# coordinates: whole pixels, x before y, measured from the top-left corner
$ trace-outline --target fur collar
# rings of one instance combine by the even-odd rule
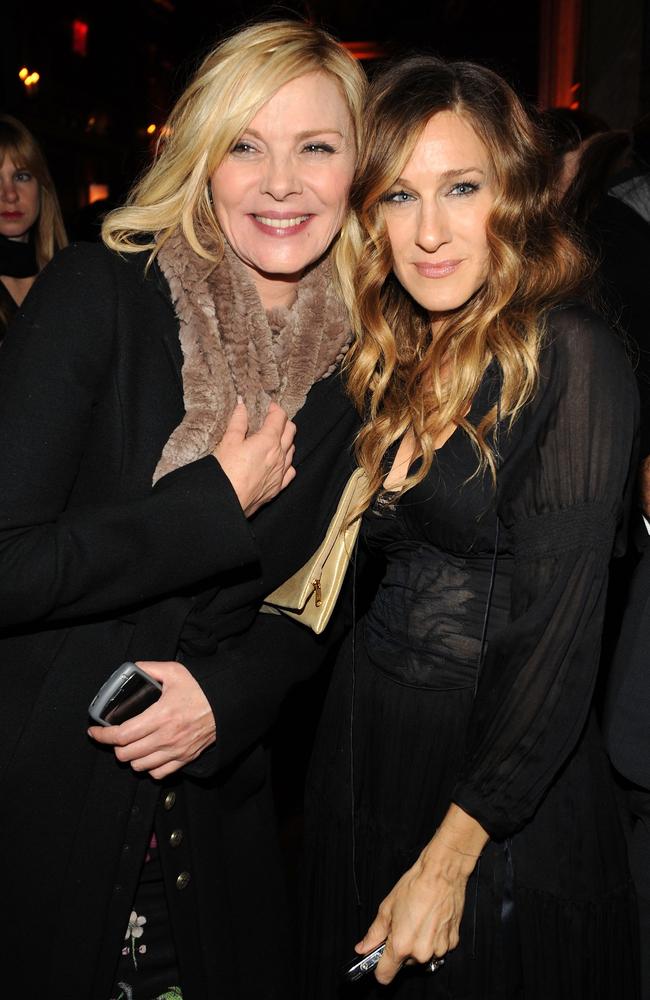
[[[265,313],[249,272],[227,245],[222,260],[216,265],[197,256],[179,228],[165,243],[158,254],[158,262],[167,280],[180,326],[185,417],[169,438],[154,473],[154,481],[173,470],[211,453],[223,434],[239,394],[247,405],[251,432],[260,428],[270,400],[278,402],[292,418],[301,407],[312,384],[334,372],[351,340],[349,317],[332,285],[329,258],[321,260],[302,278],[294,305]]]

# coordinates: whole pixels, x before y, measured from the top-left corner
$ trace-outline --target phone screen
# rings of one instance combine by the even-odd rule
[[[125,677],[120,687],[113,692],[107,701],[104,709],[101,714],[102,719],[109,725],[118,725],[143,711],[155,703],[161,695],[161,691],[140,673],[133,673]]]

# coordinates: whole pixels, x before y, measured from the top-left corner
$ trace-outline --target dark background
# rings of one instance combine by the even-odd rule
[[[206,2],[202,0],[114,0],[107,2],[64,0],[58,3],[16,5],[4,14],[0,42],[0,108],[22,119],[42,142],[59,192],[66,220],[73,232],[91,197],[90,184],[107,185],[112,202],[119,202],[153,153],[156,135],[198,60],[224,34],[247,21],[261,17],[303,16],[322,24],[346,43],[364,42],[366,52],[375,56],[363,62],[370,73],[392,54],[415,49],[483,62],[502,73],[524,97],[542,106],[576,103],[603,116],[613,127],[628,126],[650,106],[648,0],[514,0],[488,3],[475,0],[429,0],[425,3],[378,0],[316,0],[271,6],[250,0],[242,3]],[[73,25],[76,20],[87,26],[85,51],[75,51]],[[22,67],[40,73],[38,83],[27,88],[18,75]],[[157,131],[148,135],[146,127],[154,125]]]

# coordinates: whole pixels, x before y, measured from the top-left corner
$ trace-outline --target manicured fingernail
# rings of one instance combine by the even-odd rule
[[[237,402],[238,404],[242,404],[243,402],[243,398],[242,396],[238,394],[237,397]]]

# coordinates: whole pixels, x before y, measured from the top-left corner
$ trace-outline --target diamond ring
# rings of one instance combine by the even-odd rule
[[[443,958],[437,958],[433,957],[427,965],[428,971],[433,972],[437,971],[440,967],[444,965],[445,959]]]

